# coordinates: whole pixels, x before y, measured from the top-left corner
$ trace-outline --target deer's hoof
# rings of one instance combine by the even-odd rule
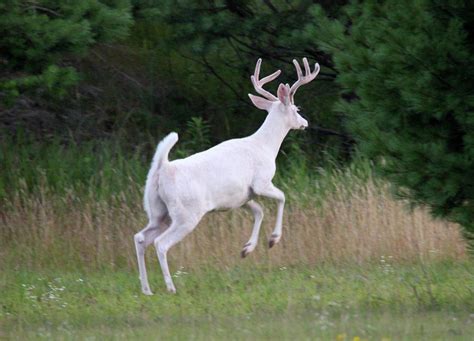
[[[151,296],[153,295],[152,291],[148,288],[149,289],[142,289],[142,292],[144,295]]]
[[[244,247],[241,252],[241,257],[244,258],[251,252],[252,252],[254,248],[253,248],[251,243],[246,243],[244,246]]]
[[[277,234],[272,234],[269,241],[269,248],[271,248],[276,244],[278,243],[281,237],[282,236],[275,235]]]

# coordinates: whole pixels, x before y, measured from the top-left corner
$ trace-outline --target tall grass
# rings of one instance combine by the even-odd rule
[[[131,180],[135,181],[144,178],[147,170],[148,162],[144,162],[144,148],[151,152],[150,145],[139,145],[132,151],[126,152],[118,142],[113,140],[77,143],[70,141],[66,144],[58,139],[54,139],[48,143],[37,143],[29,138],[20,136],[14,139],[7,136],[0,139],[0,200],[7,201],[18,193],[37,193],[46,188],[56,194],[62,195],[73,190],[78,195],[82,195],[92,192],[97,199],[107,199],[111,194],[116,194],[126,188]]]
[[[373,178],[369,162],[360,161],[343,169],[330,168],[310,170],[298,161],[275,180],[287,195],[283,240],[274,248],[268,251],[266,238],[270,235],[275,219],[275,203],[264,199],[265,215],[259,246],[247,259],[241,260],[239,256],[241,247],[249,238],[252,225],[252,215],[243,209],[209,214],[205,217],[196,230],[170,251],[170,259],[174,267],[196,268],[210,266],[225,268],[244,263],[274,266],[286,266],[299,263],[319,264],[348,262],[352,263],[379,262],[384,259],[403,262],[443,259],[461,259],[466,257],[466,247],[457,225],[434,220],[423,209],[407,210],[406,203],[392,200],[386,184]],[[130,154],[111,144],[100,147],[93,145],[76,146],[67,148],[57,142],[45,147],[2,146],[0,182],[2,199],[0,205],[0,267],[84,269],[88,270],[126,268],[135,270],[135,256],[132,236],[146,224],[146,216],[142,208],[142,189],[148,164],[140,150]],[[147,259],[155,258],[151,247]]]

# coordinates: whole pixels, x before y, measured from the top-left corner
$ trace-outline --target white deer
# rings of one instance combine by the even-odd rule
[[[172,293],[176,292],[167,262],[167,253],[170,248],[181,240],[194,229],[205,214],[213,210],[238,208],[245,204],[250,208],[254,216],[254,224],[250,239],[244,246],[241,252],[243,258],[255,249],[263,216],[262,207],[254,200],[254,196],[264,196],[277,200],[278,204],[275,227],[269,241],[270,248],[280,241],[282,234],[282,221],[285,198],[284,193],[272,184],[272,180],[276,170],[276,158],[283,140],[290,129],[305,129],[309,123],[298,113],[298,109],[294,104],[294,94],[300,86],[313,80],[320,71],[319,64],[315,63],[315,70],[311,72],[307,59],[303,58],[305,76],[297,61],[293,60],[299,79],[291,87],[287,84],[279,84],[276,97],[261,87],[279,76],[280,70],[260,80],[259,78],[261,59],[257,61],[255,71],[251,78],[255,91],[263,97],[248,95],[257,108],[268,111],[268,115],[259,129],[253,134],[247,137],[225,141],[207,150],[190,156],[184,159],[169,161],[168,156],[170,150],[178,140],[178,135],[174,132],[165,137],[158,145],[147,177],[144,196],[144,207],[149,219],[148,225],[134,236],[137,255],[142,292],[147,295],[152,295],[148,281],[144,256],[146,246],[154,243],[167,288]]]

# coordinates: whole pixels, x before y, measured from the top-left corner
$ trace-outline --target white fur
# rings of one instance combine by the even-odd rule
[[[242,257],[253,251],[257,244],[258,235],[263,217],[263,211],[260,205],[252,199],[259,195],[278,200],[277,220],[270,241],[270,248],[280,240],[282,231],[282,220],[285,198],[284,193],[273,185],[272,181],[276,168],[275,161],[282,142],[290,129],[304,129],[309,123],[298,114],[298,109],[293,103],[294,88],[292,92],[288,85],[280,84],[277,98],[262,89],[262,85],[278,76],[279,71],[259,81],[258,76],[261,60],[259,60],[252,81],[258,93],[267,98],[250,95],[251,100],[257,107],[268,111],[268,115],[260,128],[250,136],[226,141],[207,150],[179,160],[169,161],[168,156],[170,150],[178,140],[178,135],[174,133],[168,134],[158,145],[146,182],[144,197],[144,206],[149,218],[148,226],[135,235],[135,240],[142,290],[144,294],[151,295],[146,272],[144,257],[145,248],[153,242],[155,246],[167,287],[170,292],[176,292],[167,263],[167,251],[194,229],[203,216],[209,211],[236,208],[246,204],[253,212],[255,221],[251,237],[242,250]]]
[[[156,191],[158,187],[157,178],[158,180],[158,175],[157,171],[161,166],[163,162],[168,162],[168,155],[170,150],[178,140],[178,134],[173,132],[164,138],[158,145],[149,171],[147,177],[144,194],[144,207],[149,217],[155,215],[152,211],[155,206],[153,201],[154,201],[153,195]]]

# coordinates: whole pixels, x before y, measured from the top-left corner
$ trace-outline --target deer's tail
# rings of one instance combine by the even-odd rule
[[[150,213],[150,200],[157,196],[158,183],[159,171],[161,167],[169,162],[168,157],[170,151],[175,144],[178,140],[178,133],[172,132],[165,137],[158,145],[155,153],[153,159],[150,170],[149,170],[146,182],[144,196],[144,206],[146,211]]]
[[[168,156],[170,151],[175,144],[178,140],[178,133],[172,132],[163,139],[158,145],[155,153],[153,159],[150,170],[150,173],[153,173],[161,167],[165,163],[169,163]]]

